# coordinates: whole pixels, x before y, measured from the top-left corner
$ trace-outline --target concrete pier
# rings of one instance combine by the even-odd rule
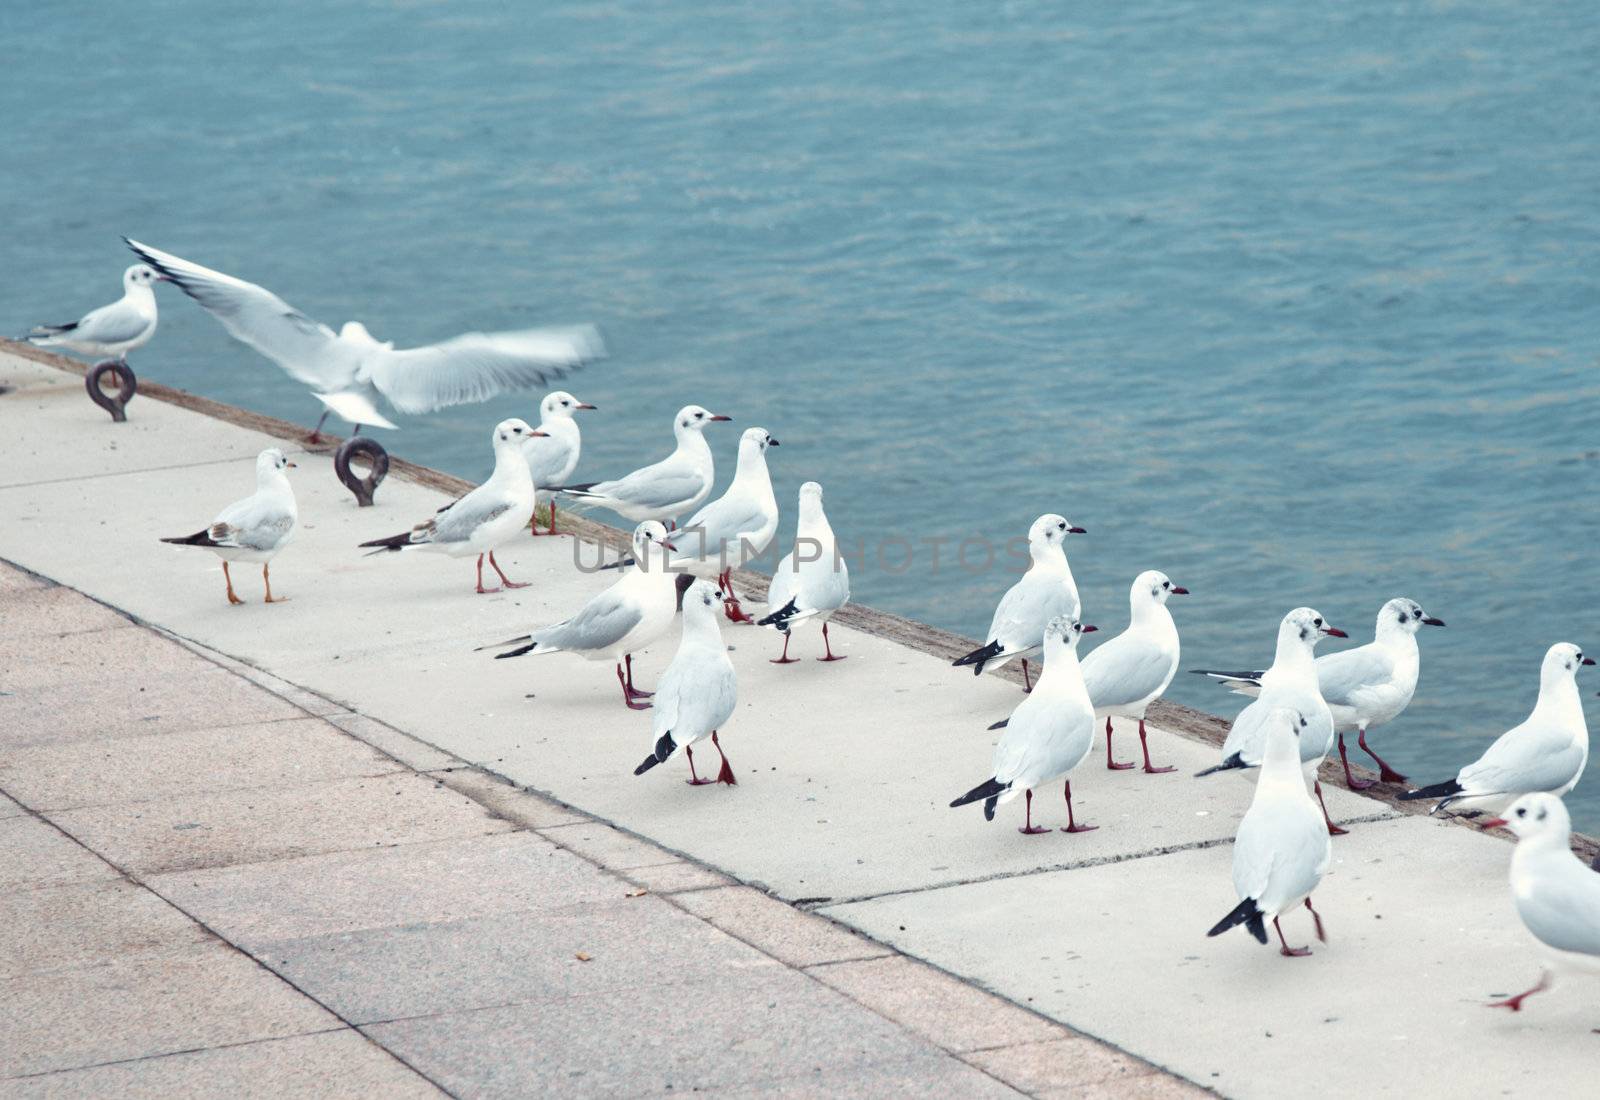
[[[227,605],[216,559],[156,539],[193,530],[251,486],[253,456],[267,444],[303,452],[289,426],[150,386],[113,425],[62,361],[0,347],[0,540],[0,615],[0,901],[29,932],[11,949],[0,1006],[0,1095],[135,1091],[142,1072],[163,1088],[273,1063],[302,1073],[294,1092],[641,1095],[674,1093],[900,1095],[942,1088],[985,1095],[1181,1095],[1199,1086],[1230,1096],[1542,1093],[1586,1088],[1600,1037],[1600,988],[1570,983],[1512,1015],[1484,1003],[1532,983],[1540,965],[1509,904],[1505,841],[1328,785],[1329,810],[1352,827],[1317,898],[1331,938],[1308,959],[1284,959],[1239,933],[1208,941],[1204,931],[1233,905],[1229,845],[1252,788],[1238,777],[1190,778],[1215,758],[1220,722],[1174,708],[1161,711],[1151,754],[1180,771],[1156,776],[1086,767],[1073,781],[1076,809],[1098,832],[1020,837],[1005,809],[995,823],[946,803],[985,776],[995,735],[984,728],[1016,705],[1017,685],[948,666],[962,639],[861,608],[835,621],[834,648],[849,661],[774,666],[775,634],[726,627],[740,679],[740,708],[722,735],[739,786],[688,788],[679,758],[639,779],[631,770],[649,747],[650,717],[622,709],[611,668],[561,655],[498,663],[472,648],[566,616],[612,578],[574,568],[574,537],[527,539],[496,556],[529,589],[476,597],[469,563],[420,554],[364,558],[355,544],[417,522],[460,491],[453,479],[398,462],[372,508],[358,509],[322,452],[294,454],[303,530],[272,570],[281,605],[262,605],[258,569],[234,570],[245,607]],[[651,686],[676,645],[671,636],[634,661],[642,686]],[[1058,797],[1035,801],[1046,824],[1065,824]],[[1309,922],[1284,918],[1292,942],[1310,939]],[[578,519],[579,535],[615,537]]]

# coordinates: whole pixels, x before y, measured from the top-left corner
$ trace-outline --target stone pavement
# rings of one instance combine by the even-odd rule
[[[652,1096],[702,1092],[720,1095],[1184,1096],[1197,1091],[1145,1064],[866,939],[304,691],[141,626],[72,590],[0,564],[0,981],[0,1097],[127,1096]]]

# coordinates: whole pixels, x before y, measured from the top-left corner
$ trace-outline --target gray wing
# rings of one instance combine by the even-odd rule
[[[999,640],[1006,651],[1035,647],[1042,644],[1045,625],[1056,615],[1077,615],[1077,603],[1058,577],[1045,574],[1030,574],[1023,577],[1005,595],[997,607],[988,636],[988,641]]]
[[[1330,705],[1355,706],[1359,703],[1353,696],[1359,691],[1389,684],[1393,680],[1394,666],[1392,658],[1378,645],[1368,645],[1349,650],[1331,653],[1317,659],[1315,664],[1322,696]]]
[[[596,484],[588,491],[590,495],[608,497],[638,508],[654,509],[663,508],[696,497],[705,486],[705,479],[701,474],[683,464],[672,463],[668,460],[636,471],[618,480]]]
[[[1461,770],[1457,779],[1467,794],[1521,793],[1559,790],[1572,780],[1584,763],[1585,751],[1567,733],[1550,726],[1535,726],[1529,721],[1508,732],[1495,741],[1479,760]]]
[[[366,349],[357,379],[374,385],[397,410],[418,415],[456,404],[480,402],[505,392],[544,385],[605,354],[604,345],[593,325],[561,329],[540,329],[501,333],[469,333],[438,344],[398,351],[378,345]]]
[[[791,598],[795,598],[799,590],[799,582],[796,570],[794,555],[792,551],[781,560],[770,581],[767,595],[766,604],[769,609],[776,610],[784,606]]]
[[[338,338],[327,326],[312,320],[264,288],[125,238],[131,249],[168,278],[215,317],[233,337],[272,360],[293,377],[307,385],[322,389],[336,386],[344,370],[318,369],[319,364],[331,364],[339,357]]]
[[[681,651],[664,674],[658,687],[655,705],[662,710],[653,724],[657,736],[671,729],[675,735],[674,740],[679,743],[703,736],[721,727],[732,714],[736,703],[736,679],[731,663],[725,657],[719,661],[716,654],[697,649],[686,653]]]
[[[1553,948],[1600,957],[1600,875],[1561,852],[1552,856],[1552,866],[1538,878],[1536,887],[1530,897],[1517,899],[1517,909],[1528,929],[1537,939]]]
[[[1275,801],[1264,805],[1253,805],[1242,822],[1235,841],[1234,884],[1240,896],[1261,899],[1271,908],[1312,892],[1318,884],[1329,863],[1330,843],[1324,824],[1298,806]]]
[[[149,326],[150,320],[124,299],[99,308],[84,316],[73,330],[66,334],[72,339],[111,345],[120,344],[137,339]]]
[[[695,514],[673,537],[673,542],[684,555],[691,557],[715,556],[725,544],[737,539],[739,535],[751,533],[762,527],[768,518],[757,502],[723,497]]]
[[[1121,634],[1091,652],[1081,661],[1082,673],[1091,701],[1096,707],[1121,706],[1137,702],[1162,689],[1175,667],[1174,657],[1147,639]]]
[[[1254,766],[1260,763],[1264,754],[1266,720],[1273,708],[1265,704],[1258,698],[1246,706],[1235,719],[1224,742],[1221,755],[1225,760],[1237,752],[1246,764]]]
[[[491,493],[480,487],[441,509],[433,519],[434,529],[430,542],[445,543],[468,541],[479,527],[507,512],[514,502],[497,492]]]
[[[642,620],[643,611],[640,606],[625,599],[615,585],[592,598],[574,617],[559,624],[531,633],[532,640],[541,645],[573,650],[589,650],[604,649],[617,643]]]
[[[213,539],[221,545],[256,550],[273,550],[295,526],[296,518],[294,514],[277,504],[267,504],[253,495],[230,505],[217,515],[210,532]]]

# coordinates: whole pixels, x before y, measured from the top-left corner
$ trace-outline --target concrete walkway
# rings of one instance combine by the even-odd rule
[[[741,678],[741,708],[723,737],[740,786],[692,789],[679,782],[679,760],[640,779],[630,772],[649,745],[649,718],[622,709],[609,668],[560,657],[494,663],[471,647],[566,615],[608,579],[575,571],[573,538],[530,540],[500,556],[510,573],[535,587],[485,598],[471,595],[471,565],[423,556],[361,557],[354,544],[414,522],[449,498],[438,488],[392,476],[372,509],[357,509],[320,455],[303,456],[295,480],[305,529],[274,569],[275,590],[293,602],[263,607],[256,578],[239,585],[251,604],[229,608],[214,561],[158,543],[155,536],[190,531],[250,485],[250,463],[268,435],[144,397],[117,426],[86,401],[78,377],[1,354],[0,461],[0,555],[300,691],[316,706],[347,709],[343,723],[386,728],[630,831],[749,888],[822,914],[1026,1007],[1227,1095],[1275,1096],[1286,1086],[1324,1095],[1571,1089],[1587,1083],[1600,1016],[1577,984],[1516,1016],[1483,1008],[1488,996],[1524,987],[1538,968],[1505,894],[1506,845],[1449,823],[1402,815],[1384,802],[1330,789],[1334,817],[1355,823],[1318,898],[1333,941],[1308,960],[1285,960],[1240,935],[1207,941],[1203,930],[1232,905],[1228,845],[1251,788],[1237,779],[1192,780],[1187,774],[1216,759],[1212,745],[1160,729],[1152,735],[1152,754],[1181,770],[1165,776],[1089,771],[1073,784],[1079,811],[1099,832],[1026,838],[945,803],[983,777],[994,738],[983,727],[1015,705],[1017,688],[1002,679],[976,679],[902,640],[918,628],[834,631],[843,664],[770,665],[774,636],[747,629],[726,631]],[[1023,1090],[1072,1089],[1096,1078],[1079,1039],[1029,1040],[1027,1069],[1003,1070],[941,1039],[938,1019],[925,1034]],[[60,692],[67,719],[134,723],[112,684],[118,670],[149,669],[137,655],[102,646],[92,690]],[[173,844],[174,823],[145,826],[113,820],[98,835],[135,855]],[[858,968],[880,976],[883,998],[899,989],[900,958]],[[671,654],[670,640],[635,662],[647,687]],[[360,938],[323,957],[331,969],[359,964]],[[664,945],[647,956],[657,973],[669,957]],[[618,995],[611,1011],[650,1006]],[[1045,820],[1063,816],[1047,798]]]

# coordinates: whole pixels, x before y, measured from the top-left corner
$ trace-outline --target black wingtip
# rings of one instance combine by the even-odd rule
[[[398,551],[410,544],[411,532],[407,532],[393,536],[361,543],[357,548],[375,548],[382,551]]]
[[[1462,788],[1457,780],[1452,779],[1398,795],[1400,800],[1418,800],[1436,798],[1445,798],[1462,793]]]
[[[1009,788],[1009,783],[1002,783],[992,777],[951,802],[949,807],[954,808],[966,805],[981,799],[997,799],[999,795]],[[987,814],[992,818],[992,811],[986,810]]]
[[[973,664],[975,675],[982,673],[985,664],[1002,650],[1001,644],[997,641],[993,641],[975,650],[952,662],[953,666],[959,667]]]
[[[791,598],[784,606],[761,619],[757,620],[757,625],[774,625],[780,630],[786,630],[786,620],[798,612],[795,598]]]
[[[644,758],[644,759],[634,770],[633,774],[636,776],[642,775],[660,763],[656,756],[652,753]]]
[[[213,547],[219,544],[209,536],[209,528],[188,536],[174,537],[164,537],[159,540],[164,543],[179,545],[188,545],[206,547]]]
[[[1008,727],[1009,721],[1009,716],[1008,718],[1000,720],[987,727],[988,730],[993,731]]]
[[[1225,759],[1219,764],[1195,773],[1195,777],[1203,777],[1223,771],[1242,769],[1248,766],[1243,760],[1240,753],[1236,752]]]
[[[1207,937],[1215,937],[1240,924],[1245,924],[1251,934],[1263,944],[1268,942],[1264,922],[1264,915],[1258,907],[1255,899],[1245,899],[1208,931]]]
[[[504,659],[518,657],[526,654],[532,651],[537,647],[539,643],[535,641],[521,647],[501,653],[495,655],[495,659]]]

